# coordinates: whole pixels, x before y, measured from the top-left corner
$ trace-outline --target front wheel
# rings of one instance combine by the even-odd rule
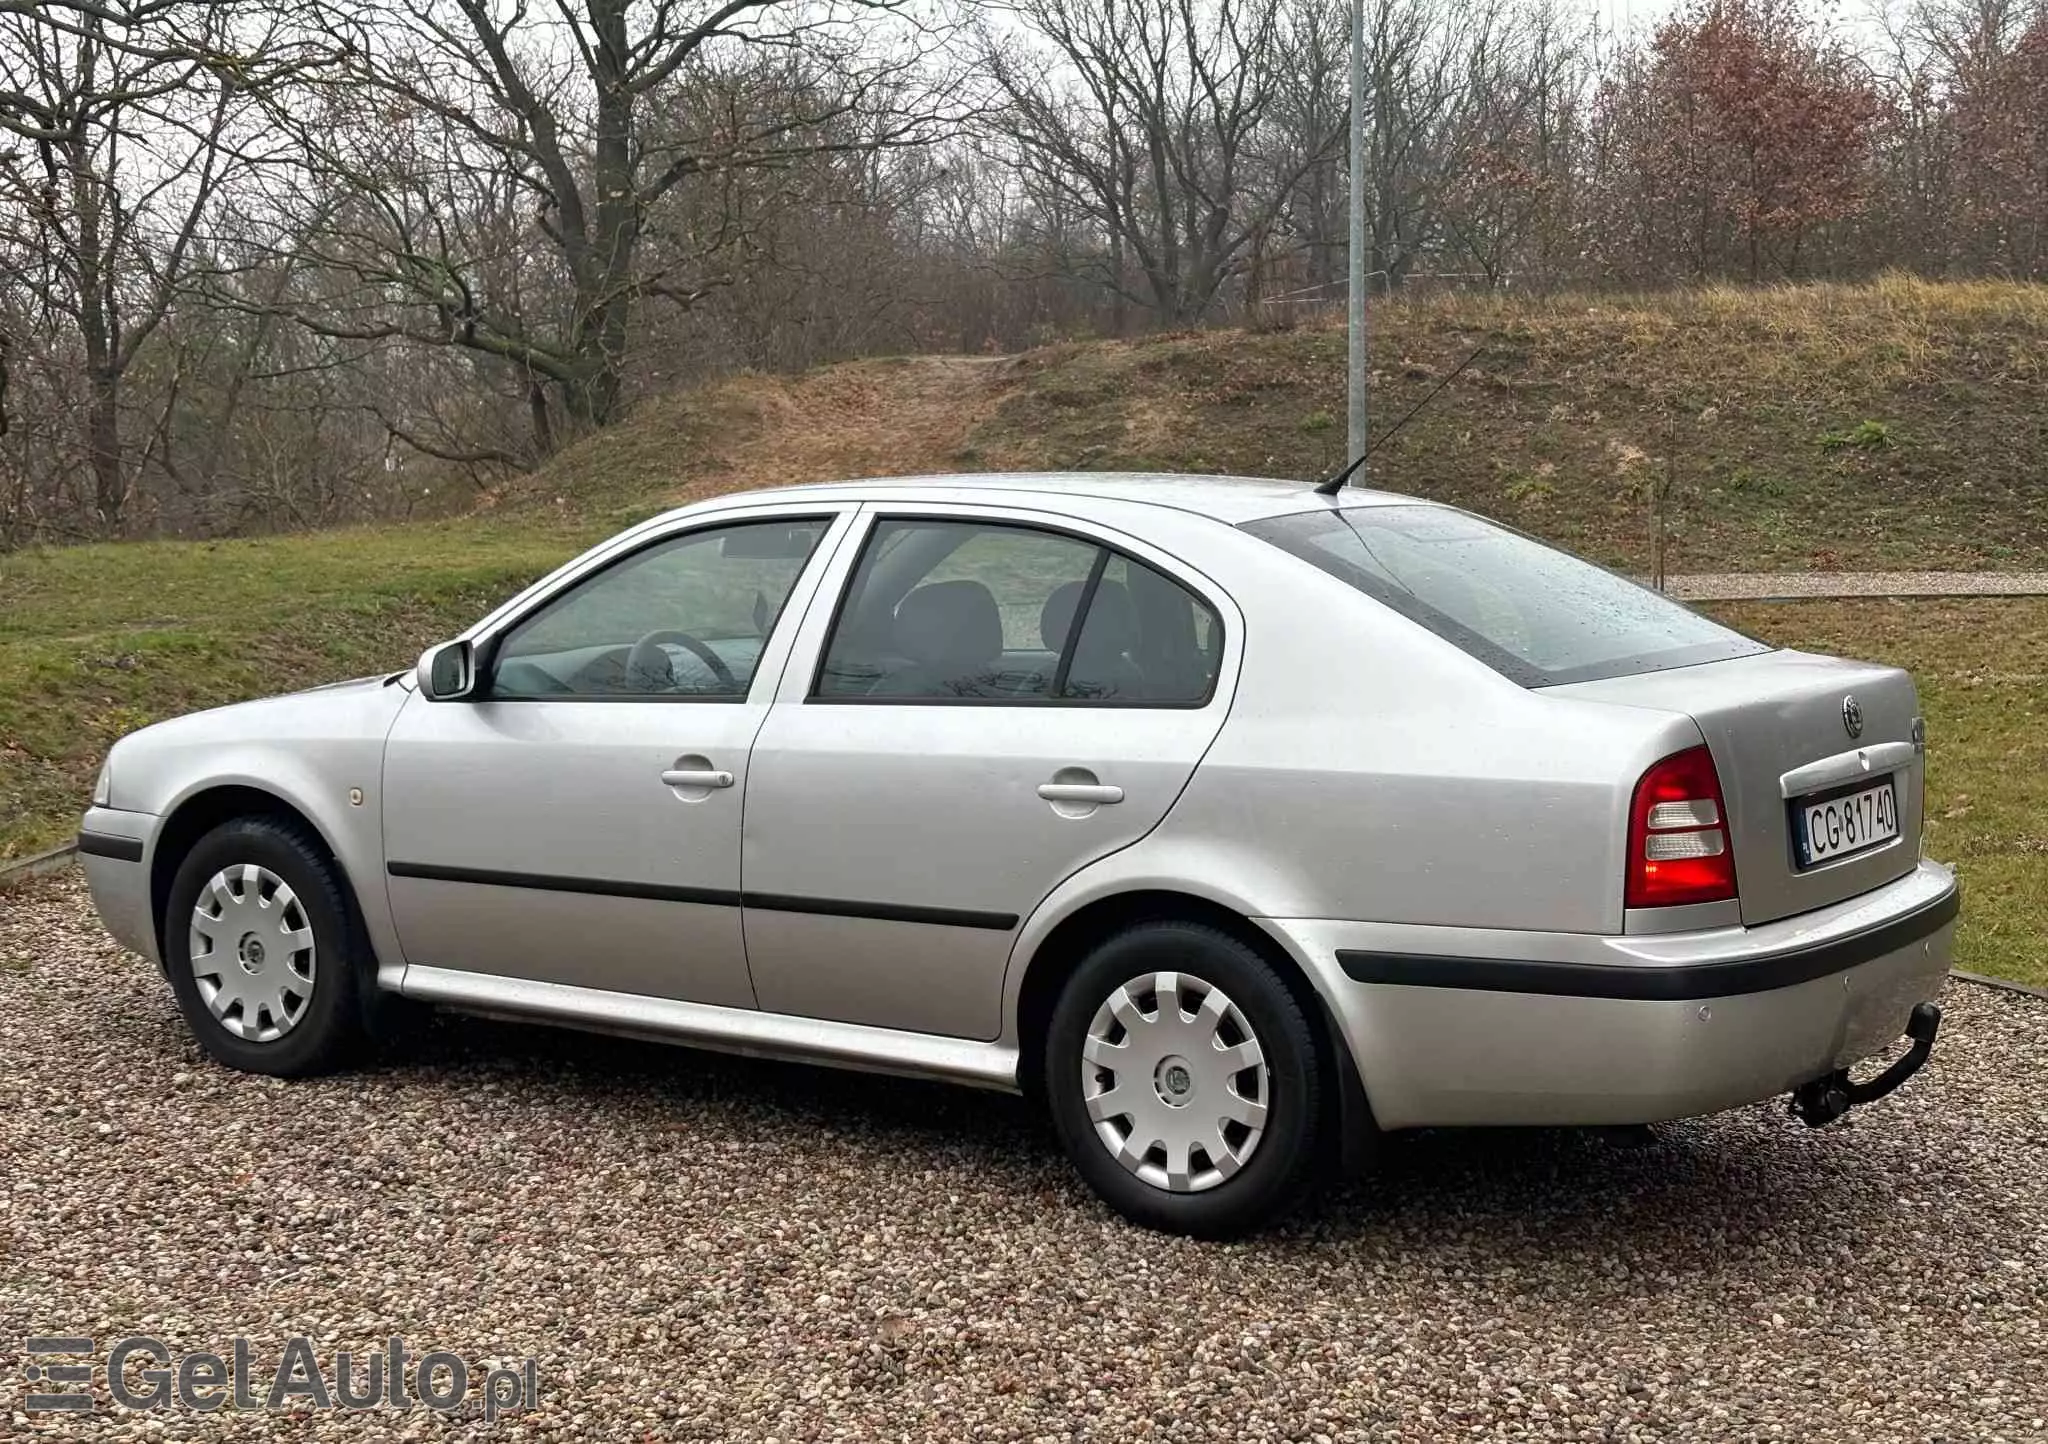
[[[342,1063],[360,1039],[359,968],[366,948],[335,868],[317,844],[297,826],[267,817],[244,817],[226,822],[201,838],[183,860],[170,888],[163,925],[166,967],[177,1002],[196,1038],[213,1058],[236,1069],[276,1076],[300,1076],[327,1071]]]
[[[1314,1178],[1324,1084],[1309,1020],[1283,981],[1254,950],[1222,931],[1188,922],[1162,921],[1136,926],[1104,942],[1084,960],[1060,994],[1046,1039],[1045,1083],[1056,1126],[1077,1169],[1102,1198],[1131,1221],[1162,1230],[1214,1238],[1237,1236],[1272,1221],[1298,1202]]]

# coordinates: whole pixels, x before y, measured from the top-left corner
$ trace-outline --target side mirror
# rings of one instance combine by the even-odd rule
[[[476,685],[473,648],[468,640],[459,640],[431,647],[421,655],[416,668],[416,679],[420,694],[430,701],[452,701],[468,698]]]

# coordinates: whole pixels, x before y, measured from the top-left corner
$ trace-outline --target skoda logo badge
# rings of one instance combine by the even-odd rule
[[[1863,714],[1859,704],[1853,695],[1846,695],[1842,705],[1842,719],[1848,736],[1853,739],[1860,737],[1864,726]]]

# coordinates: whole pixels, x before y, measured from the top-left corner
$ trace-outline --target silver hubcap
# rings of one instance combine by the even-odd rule
[[[219,871],[202,891],[195,906],[189,933],[189,952],[199,994],[223,1029],[250,1042],[271,1042],[296,1026],[311,999],[315,973],[315,938],[302,905],[282,878],[260,866],[242,863]]]
[[[1268,1117],[1269,1077],[1261,1046],[1241,1011],[1221,990],[1186,974],[1161,972],[1135,977],[1112,993],[1091,1020],[1082,1049],[1081,1087],[1098,1138],[1124,1168],[1154,1187],[1177,1193],[1213,1188],[1236,1174],[1256,1149]]]

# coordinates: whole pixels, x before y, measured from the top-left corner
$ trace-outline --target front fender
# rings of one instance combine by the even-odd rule
[[[181,811],[210,793],[227,788],[249,789],[277,799],[305,817],[336,859],[353,890],[378,965],[380,986],[396,986],[403,962],[384,887],[380,793],[385,738],[408,694],[395,687],[357,692],[328,691],[225,709],[145,729],[116,745],[113,772],[117,807],[152,817],[144,842],[144,875],[154,876],[165,835]]]
[[[203,775],[184,779],[157,823],[146,846],[144,865],[154,875],[156,847],[171,821],[184,806],[223,788],[241,788],[271,795],[304,816],[338,862],[356,900],[368,939],[377,958],[379,986],[395,989],[403,973],[402,958],[384,884],[378,785],[381,775],[381,742],[371,746],[366,764],[353,766],[338,760],[330,768],[308,764],[287,751],[273,747],[252,747],[231,766],[217,766]],[[359,786],[364,800],[358,805],[350,801],[350,788]],[[361,776],[362,784],[339,779]]]

